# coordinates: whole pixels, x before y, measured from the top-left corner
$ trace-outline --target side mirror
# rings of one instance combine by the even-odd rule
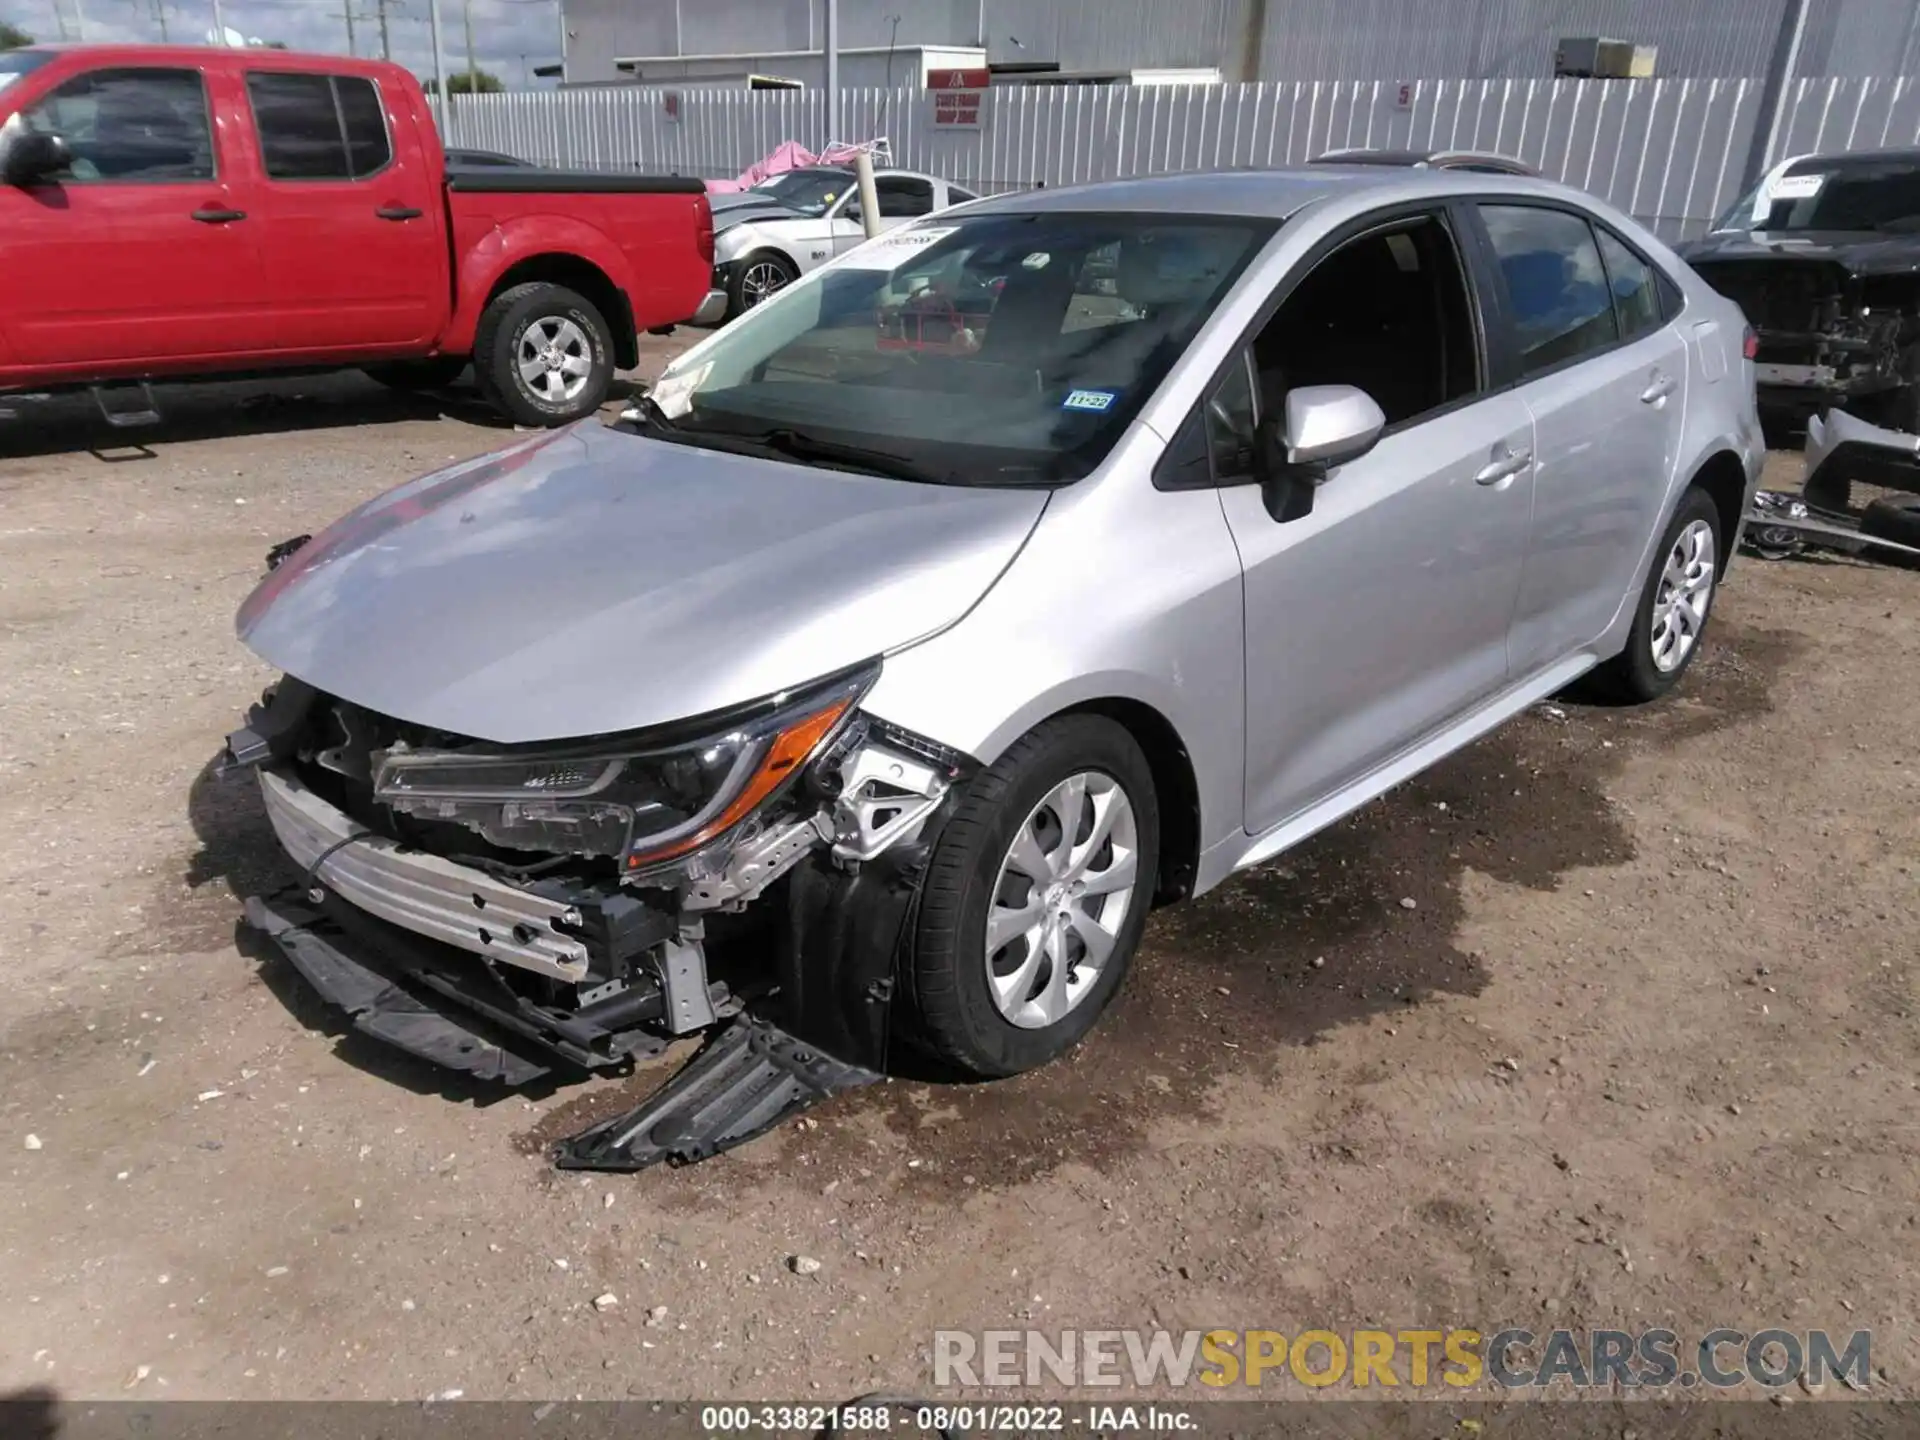
[[[1378,404],[1365,392],[1351,385],[1300,387],[1288,392],[1285,399],[1287,461],[1290,467],[1318,466],[1323,480],[1325,471],[1364,455],[1376,445],[1387,422]]]
[[[14,137],[6,149],[4,163],[4,179],[6,183],[19,186],[31,184],[67,170],[73,158],[69,143],[59,134],[34,131],[23,131]]]
[[[1365,454],[1376,445],[1387,424],[1384,413],[1372,398],[1355,386],[1335,385],[1295,388],[1286,394],[1283,417],[1270,416],[1263,420],[1256,443],[1264,504],[1274,520],[1284,523],[1312,513],[1314,492],[1333,469]]]

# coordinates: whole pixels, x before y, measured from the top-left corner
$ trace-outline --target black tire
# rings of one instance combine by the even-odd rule
[[[1704,641],[1725,560],[1725,542],[1718,506],[1704,490],[1694,486],[1685,493],[1657,547],[1643,592],[1637,603],[1634,621],[1625,649],[1594,670],[1590,676],[1596,693],[1625,703],[1642,703],[1659,698],[1673,688],[1697,657]],[[1697,636],[1672,669],[1662,671],[1655,661],[1652,647],[1656,603],[1661,593],[1666,562],[1684,531],[1695,522],[1705,522],[1711,529],[1716,574]]]
[[[918,1049],[977,1078],[1003,1077],[1032,1069],[1058,1057],[1084,1037],[1116,993],[1139,942],[1155,888],[1159,835],[1157,804],[1148,762],[1128,730],[1113,720],[1097,715],[1073,715],[1046,722],[1016,742],[995,764],[975,777],[935,847],[920,896],[907,979],[913,997],[907,1039]],[[1004,1017],[987,989],[986,924],[1000,870],[1017,833],[1057,784],[1086,770],[1115,780],[1132,804],[1136,841],[1136,874],[1130,898],[1107,961],[1085,995],[1053,1025],[1023,1029]]]
[[[757,301],[747,293],[748,275],[757,267],[768,267],[780,277],[776,289],[783,289],[799,278],[798,268],[788,257],[775,250],[761,250],[750,253],[736,264],[728,283],[729,308],[728,318],[736,317],[752,307]]]
[[[476,380],[487,399],[519,424],[538,428],[564,425],[593,414],[606,399],[615,371],[612,336],[605,317],[593,303],[571,289],[546,282],[532,282],[512,287],[494,298],[482,315],[476,332],[474,358]],[[519,371],[518,356],[523,339],[535,324],[551,320],[570,321],[583,334],[589,369],[584,387],[571,397],[550,400],[533,389]]]
[[[469,360],[466,356],[442,356],[422,359],[391,362],[361,367],[365,375],[388,388],[409,393],[417,391],[442,389],[452,384],[466,370]]]
[[[1874,500],[1864,510],[1859,528],[1860,534],[1920,549],[1920,496],[1894,496]],[[1865,557],[1908,569],[1920,568],[1920,558],[1869,549],[1864,552]]]

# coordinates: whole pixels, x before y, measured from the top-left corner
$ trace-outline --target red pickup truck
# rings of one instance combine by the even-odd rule
[[[122,424],[154,418],[148,380],[355,366],[394,386],[428,388],[450,382],[471,359],[481,392],[520,424],[553,426],[590,414],[604,399],[615,369],[635,364],[640,332],[719,316],[725,297],[712,292],[712,214],[700,180],[507,168],[448,169],[424,93],[412,74],[389,63],[253,49],[102,45],[30,47],[0,54],[0,393],[92,385],[108,418]],[[103,386],[140,381],[144,410],[114,409]]]

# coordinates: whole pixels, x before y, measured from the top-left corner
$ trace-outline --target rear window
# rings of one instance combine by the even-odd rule
[[[246,79],[267,176],[277,181],[364,179],[387,167],[392,157],[385,117],[376,85],[364,77],[295,73],[253,72]]]

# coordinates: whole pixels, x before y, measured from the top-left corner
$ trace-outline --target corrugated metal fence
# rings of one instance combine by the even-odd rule
[[[1491,149],[1514,156],[1615,203],[1672,239],[1695,235],[1734,198],[1760,109],[1760,83],[1742,78],[1631,81],[1429,81],[1412,84],[1343,81],[1179,87],[1034,87],[991,90],[979,130],[934,129],[927,95],[912,90],[843,92],[843,130],[847,138],[889,137],[896,165],[939,173],[986,192],[1185,170],[1299,164],[1329,149],[1351,146]],[[817,91],[680,90],[677,118],[669,115],[665,90],[622,88],[454,97],[450,144],[507,151],[542,164],[717,178],[731,176],[788,138],[817,145],[824,139],[824,96]],[[1920,81],[1824,78],[1795,84],[1779,153],[1920,144]]]

